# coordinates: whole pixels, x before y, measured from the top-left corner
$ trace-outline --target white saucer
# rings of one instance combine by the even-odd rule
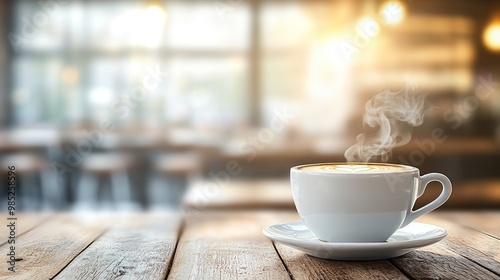
[[[309,255],[320,258],[339,260],[372,260],[392,258],[400,256],[409,252],[417,248],[423,247],[437,242],[444,238],[447,234],[446,230],[436,226],[428,224],[414,222],[403,228],[397,230],[386,242],[368,243],[339,243],[319,241],[309,229],[300,221],[273,225],[268,227],[263,230],[264,235],[275,241],[304,252]]]

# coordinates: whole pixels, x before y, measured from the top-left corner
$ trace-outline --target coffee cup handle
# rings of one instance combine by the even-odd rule
[[[414,211],[410,208],[408,211],[405,219],[400,227],[401,228],[406,226],[419,217],[434,210],[444,204],[448,200],[451,195],[452,191],[452,186],[451,182],[445,175],[438,173],[430,173],[425,175],[421,176],[417,191],[417,198],[421,196],[424,192],[427,185],[431,182],[436,181],[441,183],[443,189],[440,195],[434,200],[428,204]]]

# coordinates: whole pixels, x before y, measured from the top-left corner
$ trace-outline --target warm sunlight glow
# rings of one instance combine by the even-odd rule
[[[161,24],[164,22],[165,18],[165,13],[163,9],[157,6],[148,6],[144,11],[143,16],[143,20],[147,21],[147,23],[152,24]]]
[[[500,21],[499,21],[491,23],[484,31],[483,36],[483,41],[487,48],[493,51],[500,51]]]
[[[321,42],[314,46],[310,58],[309,65],[311,73],[308,83],[308,88],[312,96],[322,99],[327,98],[334,98],[345,95],[346,90],[347,76],[352,65],[351,60],[345,53],[342,48],[349,42],[346,37],[336,36]]]
[[[342,34],[333,34],[330,38],[317,43],[313,48],[309,60],[309,74],[307,80],[307,98],[303,101],[306,107],[310,106],[315,108],[314,113],[309,110],[305,110],[301,116],[307,121],[303,125],[303,129],[309,133],[314,133],[314,131],[327,131],[333,135],[343,133],[348,119],[351,117],[352,107],[352,99],[347,97],[351,94],[352,68],[355,61],[355,54],[350,53],[350,48],[353,48],[349,37]],[[319,118],[329,116],[321,124],[311,120]],[[324,149],[323,145],[317,148]]]
[[[153,48],[158,46],[160,42],[163,29],[165,24],[166,16],[166,12],[162,8],[158,6],[153,5],[148,7],[143,11],[139,17],[139,21],[136,27],[133,38],[135,42],[139,45],[146,47]]]
[[[361,34],[368,38],[372,38],[378,35],[380,31],[380,26],[375,19],[374,19],[370,17],[363,17],[358,23],[357,28],[360,33]]]
[[[384,21],[388,24],[390,25],[394,25],[398,24],[404,19],[406,11],[404,4],[398,1],[390,1],[385,3],[382,7],[380,12]]]
[[[350,65],[351,58],[347,52],[343,51],[346,46],[348,46],[348,40],[344,38],[339,38],[335,37],[327,40],[324,43],[322,51],[324,52],[326,57],[328,61],[325,61],[334,69],[342,71],[346,70]]]

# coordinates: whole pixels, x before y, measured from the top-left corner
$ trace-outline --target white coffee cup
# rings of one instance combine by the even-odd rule
[[[291,185],[294,202],[298,212],[305,224],[320,240],[328,242],[380,242],[385,241],[398,229],[407,225],[417,218],[436,209],[447,201],[451,194],[452,188],[451,182],[444,174],[432,173],[421,176],[418,168],[404,165],[378,163],[322,163],[315,164],[302,165],[291,168]],[[412,209],[417,198],[423,194],[428,183],[433,181],[440,182],[443,188],[440,196],[430,203],[414,211]]]

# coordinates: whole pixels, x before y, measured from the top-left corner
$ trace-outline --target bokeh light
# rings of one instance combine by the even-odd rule
[[[500,51],[500,21],[496,21],[488,25],[484,31],[483,36],[483,41],[487,48],[493,51]]]
[[[402,3],[398,1],[390,1],[383,4],[383,5],[380,12],[382,17],[386,24],[391,25],[395,25],[400,23],[404,18],[406,13],[406,9],[403,3]]]

